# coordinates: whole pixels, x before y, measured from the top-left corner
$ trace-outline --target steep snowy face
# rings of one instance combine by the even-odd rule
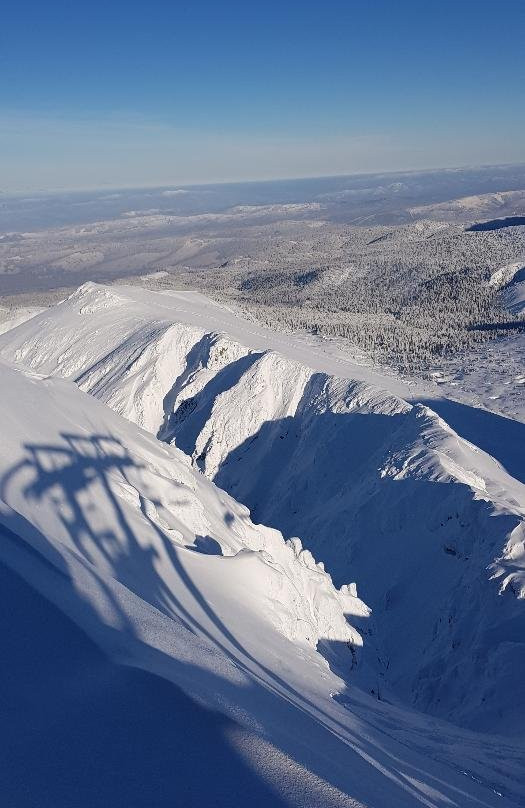
[[[3,394],[0,406],[4,438],[1,462],[0,521],[30,539],[36,529],[50,540],[54,549],[65,558],[80,557],[96,576],[113,578],[139,595],[152,606],[183,621],[194,621],[182,599],[177,602],[177,571],[184,571],[206,597],[221,598],[223,611],[233,620],[236,602],[242,604],[247,623],[266,622],[290,640],[316,647],[320,640],[347,643],[354,653],[348,652],[348,667],[355,663],[362,639],[346,618],[351,615],[366,617],[369,609],[346,586],[337,592],[329,576],[297,540],[286,543],[278,531],[251,523],[247,509],[192,470],[180,450],[162,445],[65,381],[36,378],[2,364],[0,371]]]
[[[525,312],[525,266],[522,265],[515,274],[512,280],[502,291],[502,300],[503,304],[513,315],[522,316]]]
[[[189,795],[192,804],[230,805],[236,787],[256,806],[307,808],[314,804],[337,808],[384,804],[397,808],[498,805],[519,805],[520,746],[486,739],[396,708],[362,692],[359,687],[360,636],[350,623],[366,623],[369,612],[350,585],[338,590],[297,539],[286,543],[277,531],[252,524],[246,509],[192,468],[185,455],[143,431],[67,381],[0,364],[2,443],[0,458],[0,572],[3,620],[3,730],[9,737],[3,761],[2,788],[10,803],[17,804],[22,776],[27,803],[76,804],[68,784],[98,805],[106,793],[118,805],[134,804],[133,784],[142,792],[144,778],[160,779],[161,805],[175,804]],[[331,661],[344,664],[346,684],[329,666],[316,647]],[[27,751],[39,750],[44,764],[27,766]],[[85,773],[85,758],[94,754],[96,766]],[[115,770],[131,787],[115,785]],[[34,735],[43,735],[47,754]],[[4,701],[11,695],[14,709]]]
[[[523,259],[498,268],[492,275],[490,279],[490,285],[495,287],[500,290],[501,301],[503,305],[511,314],[519,316],[525,314],[525,260]]]
[[[343,582],[351,569],[374,614],[373,633],[381,678],[422,708],[481,728],[520,729],[521,719],[512,718],[521,687],[518,676],[525,649],[516,627],[522,625],[525,587],[523,546],[513,536],[523,523],[525,488],[499,468],[493,459],[461,439],[428,408],[410,405],[361,383],[351,383],[315,373],[270,351],[254,359],[238,382],[225,389],[211,380],[200,386],[196,377],[171,417],[171,437],[204,473],[250,507],[253,520],[277,526],[287,535],[297,534],[322,559],[336,581]],[[506,688],[494,698],[491,694],[497,681],[506,681]]]
[[[304,545],[322,560],[338,586],[354,578],[375,616],[364,647],[383,687],[427,710],[484,730],[522,732],[522,687],[519,674],[524,658],[525,551],[523,541],[525,489],[492,458],[460,437],[434,412],[369,384],[358,367],[355,380],[337,378],[303,347],[275,351],[247,324],[243,330],[221,310],[207,309],[210,319],[235,333],[236,339],[205,327],[206,316],[195,316],[196,302],[189,297],[174,307],[172,296],[86,285],[61,305],[0,337],[0,350],[6,357],[47,373],[66,375],[118,412],[183,450],[199,470],[250,508],[252,520],[273,526],[288,536],[300,536]]]

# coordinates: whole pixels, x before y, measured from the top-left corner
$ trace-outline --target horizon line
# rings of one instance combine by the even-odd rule
[[[346,173],[279,176],[268,178],[257,178],[238,180],[224,180],[200,181],[188,183],[169,182],[165,184],[153,183],[121,185],[99,185],[75,187],[27,188],[23,190],[13,191],[0,189],[0,197],[22,197],[30,193],[38,196],[95,192],[126,191],[156,189],[162,190],[167,189],[186,189],[257,184],[265,184],[296,181],[302,181],[359,177],[369,177],[407,175],[418,175],[449,171],[462,171],[501,168],[525,167],[525,161],[505,163],[482,163],[470,164],[430,166],[426,168],[402,169],[393,169],[373,171],[354,171]]]

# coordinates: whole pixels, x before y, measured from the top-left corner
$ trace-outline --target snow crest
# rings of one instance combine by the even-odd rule
[[[285,542],[278,530],[253,525],[245,508],[190,468],[184,455],[178,449],[159,446],[153,437],[141,432],[66,381],[37,378],[3,364],[0,368],[3,391],[1,414],[6,436],[2,459],[1,514],[9,514],[8,522],[17,525],[28,541],[34,527],[49,539],[61,554],[62,548],[83,558],[101,575],[112,577],[149,599],[156,608],[166,609],[163,598],[148,584],[148,575],[158,578],[157,587],[170,587],[174,554],[181,558],[181,566],[195,567],[204,577],[203,591],[207,591],[207,577],[216,569],[231,597],[246,589],[247,610],[252,609],[258,621],[268,621],[288,639],[315,647],[321,639],[340,641],[358,649],[362,638],[346,617],[370,612],[357,597],[335,590],[330,577],[297,542]],[[31,403],[36,396],[40,404],[35,411]]]
[[[520,702],[521,684],[518,673],[523,659],[523,521],[525,517],[525,486],[498,461],[459,434],[427,406],[414,405],[386,389],[397,386],[385,377],[385,389],[370,383],[362,369],[356,368],[356,378],[341,378],[322,369],[326,363],[303,345],[283,344],[283,351],[272,349],[244,324],[216,305],[187,296],[115,288],[111,294],[126,301],[111,308],[96,302],[108,300],[96,285],[85,285],[70,299],[0,337],[0,351],[8,360],[21,362],[42,373],[65,376],[128,419],[182,450],[178,462],[201,486],[207,477],[250,509],[232,510],[243,525],[256,521],[276,528],[251,527],[238,543],[211,526],[193,524],[194,534],[207,535],[220,545],[222,562],[233,555],[238,584],[248,576],[260,602],[267,596],[280,607],[269,610],[270,620],[288,636],[314,646],[323,638],[360,647],[361,640],[344,616],[352,613],[364,639],[363,653],[386,689],[428,711],[480,729],[516,733],[523,729],[513,705]],[[346,585],[355,579],[374,617]],[[309,553],[322,560],[339,591]],[[280,535],[302,539],[284,543]],[[88,318],[79,314],[88,307],[93,310]]]

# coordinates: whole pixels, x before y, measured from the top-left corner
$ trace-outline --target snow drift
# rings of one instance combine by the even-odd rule
[[[386,693],[473,728],[512,734],[522,733],[524,702],[520,675],[525,659],[523,636],[525,577],[523,530],[525,487],[495,460],[455,432],[428,407],[408,404],[396,379],[383,379],[386,393],[367,369],[339,365],[340,360],[314,354],[307,345],[282,336],[276,352],[271,337],[194,294],[159,294],[87,284],[60,305],[0,337],[1,354],[44,373],[64,375],[128,419],[184,451],[199,470],[250,508],[253,519],[297,537],[322,561],[338,586],[355,579],[374,616],[364,624],[365,658]],[[322,635],[289,620],[288,631],[302,637]],[[356,378],[337,378],[338,369]]]
[[[189,795],[187,804],[228,804],[237,777],[259,805],[308,804],[310,790],[329,805],[352,804],[342,792],[309,774],[264,740],[265,733],[273,738],[272,725],[284,718],[295,687],[307,689],[306,681],[283,680],[278,668],[309,659],[313,679],[327,680],[328,666],[315,649],[319,641],[344,647],[348,674],[357,661],[361,638],[348,620],[369,614],[352,587],[335,590],[329,577],[297,541],[285,543],[278,531],[251,524],[246,509],[192,470],[180,450],[162,445],[68,382],[24,372],[1,363],[0,370],[3,447],[0,462],[0,564],[3,610],[10,618],[2,633],[6,679],[1,698],[11,692],[17,711],[3,701],[4,730],[8,732],[1,770],[2,793],[11,805],[144,805],[156,788],[157,769],[147,764],[153,783],[142,784],[136,794],[111,782],[115,775],[102,760],[99,790],[84,772],[84,750],[64,751],[73,772],[64,770],[59,748],[66,738],[81,739],[99,755],[103,753],[97,733],[105,737],[104,720],[114,721],[116,727],[129,725],[129,711],[138,710],[135,749],[140,749],[149,731],[171,742],[171,755],[190,755],[189,768],[179,767],[182,783],[173,778],[178,765],[160,762],[166,792],[158,794],[159,805],[173,804],[176,792]],[[291,766],[287,786],[268,786],[250,771],[262,754],[267,768]],[[131,759],[117,757],[124,780],[133,782],[145,763],[130,749],[125,730],[120,740]],[[203,787],[196,750],[207,753],[216,780]],[[33,748],[51,765],[47,776],[25,755]],[[40,721],[48,741],[42,750],[28,729]],[[260,680],[266,693],[279,692],[283,707],[272,707],[272,697],[251,692]],[[169,727],[162,721],[161,693],[173,711]],[[109,664],[75,626],[80,627],[113,662]],[[64,703],[83,722],[80,729],[71,724]],[[27,669],[27,657],[40,663],[40,676]],[[168,687],[159,676],[183,688],[189,698]],[[325,685],[325,700],[338,680],[334,677]],[[116,760],[110,749],[119,738],[113,736],[104,756]],[[64,685],[64,693],[50,684],[51,677]],[[72,791],[76,778],[87,793]],[[159,748],[154,757],[163,761],[166,751]],[[17,688],[11,674],[14,669],[21,678]],[[49,760],[48,747],[56,750]]]
[[[346,615],[368,615],[368,608],[345,587],[337,592],[328,575],[297,539],[286,543],[276,530],[253,525],[245,508],[200,475],[195,475],[180,450],[159,444],[144,433],[130,431],[128,424],[66,382],[29,376],[5,365],[1,369],[2,388],[1,417],[4,433],[3,441],[0,520],[6,519],[11,529],[31,539],[34,529],[49,537],[65,556],[78,556],[102,575],[112,576],[159,610],[182,615],[185,609],[169,601],[175,562],[194,582],[207,575],[224,583],[232,601],[241,600],[237,587],[250,594],[242,610],[246,618],[268,621],[287,638],[316,648],[320,638],[349,644],[356,651],[362,643],[358,632],[349,625]]]
[[[517,806],[523,799],[523,750],[518,741],[479,735],[385,702],[386,680],[373,665],[378,646],[386,638],[380,616],[370,632],[371,615],[351,584],[338,589],[297,538],[286,542],[277,530],[253,524],[246,509],[194,468],[188,456],[116,414],[102,402],[106,398],[173,442],[197,440],[228,392],[240,384],[245,396],[223,424],[257,429],[255,397],[260,395],[265,417],[295,418],[304,409],[313,423],[323,424],[322,401],[345,421],[356,408],[363,447],[351,453],[356,465],[376,462],[366,418],[382,418],[426,439],[430,454],[441,450],[441,430],[457,440],[431,413],[364,385],[328,378],[323,382],[308,369],[258,345],[256,351],[215,332],[160,317],[155,295],[134,303],[126,291],[87,287],[68,301],[1,337],[5,354],[20,351],[27,366],[0,363],[2,446],[0,460],[0,585],[3,664],[0,691],[5,745],[0,766],[1,795],[16,808],[38,805],[53,808],[115,806],[230,805],[238,793],[255,806],[392,806]],[[502,626],[509,603],[516,603],[522,537],[519,526],[513,532],[514,550],[491,572],[506,582]],[[337,465],[327,466],[321,452],[316,489],[310,488],[312,522]],[[398,481],[408,469],[403,440],[400,452],[375,469],[377,478]],[[405,650],[421,629],[415,608],[395,640]],[[224,439],[216,432],[199,465],[220,461]],[[398,569],[386,559],[374,568],[377,581],[394,585]],[[428,474],[425,452],[410,462],[410,473]],[[97,385],[92,397],[58,375],[70,373],[82,386]],[[372,534],[362,554],[383,548],[384,538]],[[345,533],[333,533],[343,562]],[[193,427],[174,414],[185,404]],[[346,453],[349,434],[333,432]],[[331,432],[322,426],[320,433],[329,452]],[[334,504],[326,500],[326,518],[333,523]],[[422,565],[417,571],[426,585],[431,578]],[[466,486],[481,484],[473,469]],[[255,453],[250,474],[265,458]],[[121,346],[131,334],[132,356]],[[374,438],[379,448],[391,427]],[[287,443],[277,423],[275,441]],[[510,531],[514,518],[506,513],[502,518]],[[497,669],[491,673],[494,686],[502,682]],[[172,338],[171,356],[161,349]],[[26,367],[40,365],[48,377]]]

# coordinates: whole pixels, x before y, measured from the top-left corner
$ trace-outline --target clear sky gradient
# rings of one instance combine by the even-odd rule
[[[4,5],[0,33],[0,190],[12,190],[164,184],[284,177],[525,161],[525,0],[318,0],[281,0],[136,2],[116,0],[18,2]]]

